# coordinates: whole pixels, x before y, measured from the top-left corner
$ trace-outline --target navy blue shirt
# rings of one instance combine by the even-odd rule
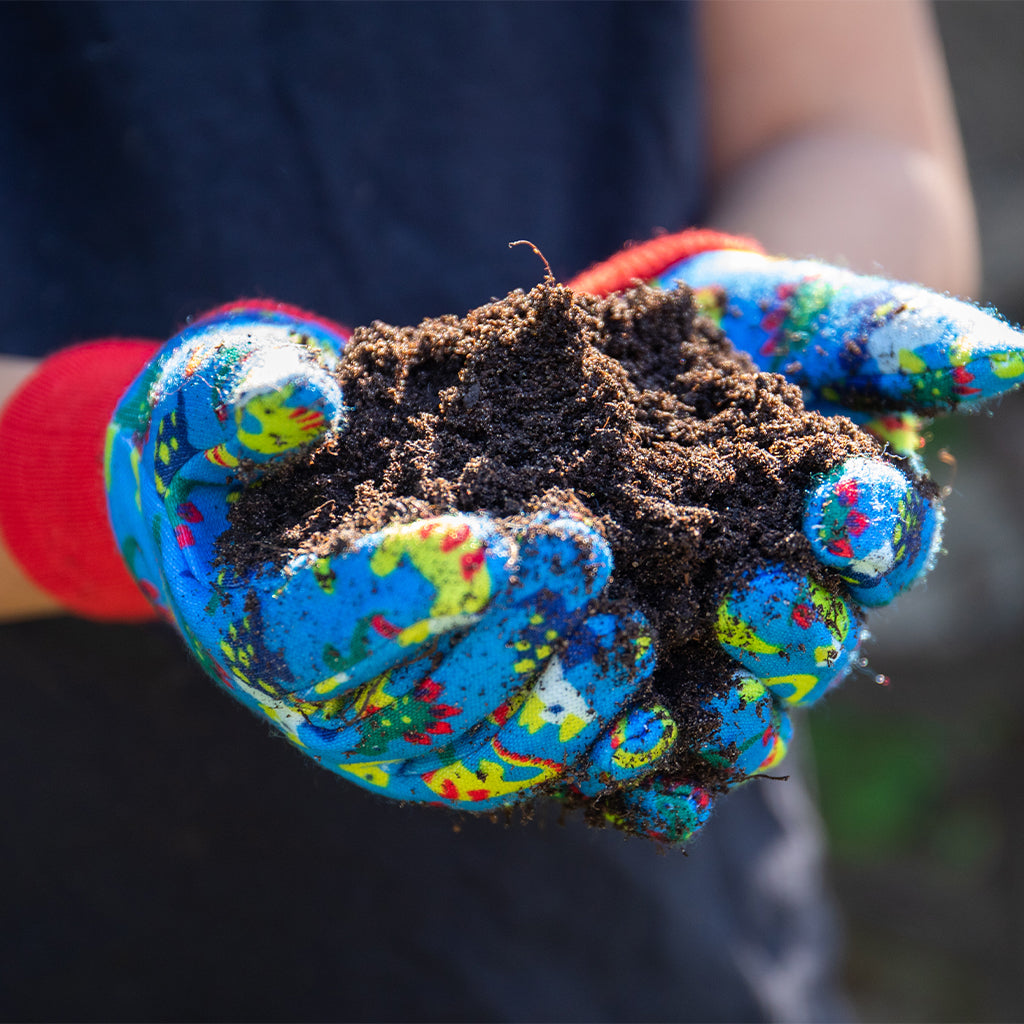
[[[0,176],[0,335],[6,350],[27,353],[110,332],[168,336],[185,317],[238,295],[269,294],[353,324],[378,319],[401,323],[468,308],[542,277],[543,267],[527,248],[509,250],[508,242],[526,237],[540,247],[562,279],[615,251],[625,241],[697,221],[702,193],[697,84],[688,7],[669,4],[393,4],[189,4],[31,4],[0,9]]]
[[[748,1020],[774,1017],[827,1019],[839,1012],[827,972],[831,935],[823,906],[813,824],[797,784],[754,783],[729,798],[689,857],[541,813],[533,822],[508,824],[392,805],[314,767],[204,679],[168,628],[103,626],[67,619],[0,628],[0,672],[6,697],[0,724],[0,771],[6,781],[0,903],[0,1013],[9,1018],[257,1020]],[[704,193],[699,93],[691,8],[684,4],[35,4],[0,5],[0,351],[41,354],[80,339],[113,334],[164,337],[202,309],[243,295],[277,297],[354,325],[378,318],[400,323],[468,308],[541,279],[543,265],[517,238],[535,242],[562,279],[633,239],[700,221]]]

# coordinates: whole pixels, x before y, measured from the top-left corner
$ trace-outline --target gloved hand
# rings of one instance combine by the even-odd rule
[[[703,312],[720,325],[734,346],[749,355],[760,369],[781,374],[802,388],[806,406],[824,413],[845,415],[881,438],[898,454],[912,456],[920,449],[922,420],[940,413],[972,408],[1024,381],[1020,334],[993,312],[913,285],[855,273],[813,260],[794,260],[766,255],[756,241],[711,230],[689,230],[630,247],[577,276],[569,286],[601,296],[627,287],[639,280],[666,289],[682,282],[692,289]]]
[[[898,460],[853,458],[820,479],[807,495],[803,531],[819,562],[843,581],[849,600],[832,597],[809,578],[795,578],[784,565],[759,571],[720,602],[716,630],[721,645],[740,664],[730,689],[704,706],[718,717],[718,730],[698,754],[712,764],[725,764],[733,785],[778,763],[793,730],[786,710],[815,702],[847,674],[859,640],[862,607],[884,606],[928,572],[941,542],[942,508],[918,458],[922,417],[976,405],[1024,381],[1024,339],[997,315],[913,285],[864,276],[816,262],[767,256],[754,240],[693,229],[629,247],[569,282],[577,290],[602,296],[642,282],[661,288],[689,285],[701,310],[721,327],[731,342],[764,370],[780,373],[802,388],[808,409],[847,416],[884,440]],[[702,821],[708,798],[671,776],[659,776],[655,765],[650,776],[620,795],[609,815],[646,823],[649,834],[677,842]]]
[[[244,703],[270,719],[296,746],[321,764],[385,796],[483,810],[510,805],[573,768],[580,785],[586,785],[585,753],[606,734],[610,738],[654,664],[643,618],[611,613],[600,597],[612,570],[610,551],[597,531],[567,514],[542,514],[509,528],[483,515],[447,515],[383,529],[340,554],[242,570],[220,562],[214,542],[227,529],[229,508],[242,488],[257,487],[267,466],[298,457],[330,431],[345,433],[345,400],[333,375],[347,331],[289,307],[244,304],[215,310],[170,341],[125,394],[113,417],[106,453],[110,516],[125,561],[146,593],[176,625],[207,671]],[[641,714],[646,732],[629,765],[612,766],[623,781],[642,772],[672,736],[672,720]]]

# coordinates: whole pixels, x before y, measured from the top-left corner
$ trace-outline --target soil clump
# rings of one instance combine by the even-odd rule
[[[803,498],[813,478],[856,454],[881,454],[880,444],[844,417],[825,417],[804,408],[800,390],[777,375],[759,371],[696,307],[688,288],[661,291],[644,286],[602,299],[571,291],[549,280],[526,292],[518,291],[466,314],[427,320],[413,328],[376,323],[356,330],[344,353],[338,375],[350,414],[347,429],[306,456],[274,471],[233,506],[231,527],[221,540],[225,559],[242,566],[286,561],[298,552],[336,553],[362,534],[396,523],[451,512],[484,512],[512,526],[536,510],[569,506],[594,522],[612,547],[615,569],[607,599],[621,607],[642,609],[655,630],[658,669],[648,686],[677,715],[682,733],[676,770],[714,786],[713,772],[684,752],[716,723],[703,720],[697,709],[708,696],[727,687],[734,667],[713,637],[714,611],[725,590],[756,564],[777,561],[793,565],[834,589],[838,582],[822,573],[802,533]]]

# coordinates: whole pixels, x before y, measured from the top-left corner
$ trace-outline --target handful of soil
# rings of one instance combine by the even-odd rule
[[[336,553],[363,534],[396,523],[451,512],[482,512],[511,521],[543,508],[572,507],[595,523],[611,545],[615,569],[607,595],[645,613],[654,628],[658,668],[650,683],[656,697],[674,711],[681,731],[677,769],[714,786],[707,765],[689,762],[685,752],[717,723],[702,721],[699,706],[727,686],[734,667],[713,636],[714,609],[726,588],[759,562],[780,561],[808,572],[828,587],[801,529],[804,498],[812,478],[854,455],[881,453],[880,445],[848,420],[805,411],[800,390],[778,375],[761,372],[697,311],[688,288],[663,291],[642,287],[599,300],[548,281],[456,317],[429,319],[414,328],[377,323],[356,330],[337,372],[351,417],[343,435],[327,439],[310,457],[284,466],[244,494],[232,510],[232,526],[221,541],[225,559],[243,567],[264,564],[270,550],[282,563],[298,552]]]

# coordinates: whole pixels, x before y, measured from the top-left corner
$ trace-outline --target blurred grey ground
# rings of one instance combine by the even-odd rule
[[[953,488],[947,502],[946,552],[926,584],[871,620],[870,670],[850,680],[810,721],[819,770],[822,808],[830,833],[833,878],[843,907],[848,945],[847,977],[858,1012],[865,1020],[1024,1020],[1024,801],[1018,796],[1024,727],[1024,394],[1017,393],[984,414],[936,423],[927,461],[935,477]],[[974,187],[982,236],[985,282],[979,300],[995,306],[1016,324],[1024,323],[1024,2],[942,0],[934,6],[948,59]],[[935,457],[942,448],[955,458],[955,467]],[[875,685],[875,672],[890,676],[890,686]]]

